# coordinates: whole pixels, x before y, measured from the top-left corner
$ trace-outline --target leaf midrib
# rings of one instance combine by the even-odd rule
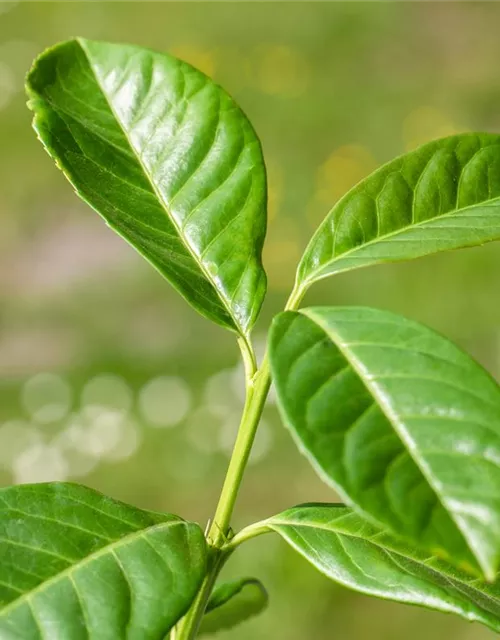
[[[416,465],[431,488],[442,507],[450,517],[463,540],[475,560],[488,576],[491,572],[489,567],[483,566],[480,558],[476,557],[467,537],[455,519],[455,513],[447,508],[444,497],[436,486],[426,466],[422,465],[417,455],[418,451],[406,440],[406,427],[403,431],[399,427],[401,421],[384,399],[377,384],[365,376],[363,370],[359,365],[356,357],[345,348],[343,341],[333,328],[320,318],[310,309],[302,309],[298,312],[307,317],[323,330],[325,334],[329,337],[366,387],[371,396],[375,399],[379,407],[403,445],[406,451]]]
[[[336,272],[324,271],[336,263],[365,248],[390,239],[411,230],[420,228],[437,220],[463,214],[463,213],[478,207],[494,205],[496,203],[500,204],[500,197],[489,199],[458,209],[454,209],[446,213],[429,218],[420,222],[411,224],[397,230],[375,238],[354,247],[344,252],[337,255],[309,274],[302,282],[302,287],[307,287],[331,275]],[[306,249],[305,256],[309,251],[309,247],[312,247],[315,239],[320,233],[323,228],[322,224],[312,239],[310,244]],[[333,208],[337,208],[342,202],[351,192],[348,192]],[[350,271],[360,267],[353,266],[342,270],[344,272]],[[400,262],[401,258],[394,258],[393,262]],[[390,263],[390,260],[385,261]]]
[[[158,190],[152,177],[142,161],[130,139],[128,134],[116,112],[93,67],[92,57],[83,44],[84,40],[78,37],[77,41],[88,63],[95,81],[99,88],[114,118],[118,124],[133,154],[149,183],[153,193],[161,204],[163,209],[177,232],[179,238],[183,243],[194,261],[210,284],[234,324],[234,326],[243,338],[248,338],[248,333],[244,331],[237,318],[233,315],[231,307],[216,285],[216,284],[209,271],[198,257],[197,253],[191,245],[187,237],[182,234],[182,228],[171,213],[169,204]]]
[[[108,554],[114,554],[117,549],[132,543],[144,537],[148,534],[175,526],[190,526],[186,521],[179,520],[161,523],[134,532],[109,544],[102,547],[93,553],[79,560],[65,569],[37,585],[34,589],[25,592],[18,598],[7,604],[4,608],[0,610],[0,618],[32,598],[38,593],[42,592],[53,584],[67,577],[70,578],[73,573],[81,569],[100,557]],[[16,544],[14,540],[8,540],[9,543]],[[38,550],[35,546],[33,550]]]

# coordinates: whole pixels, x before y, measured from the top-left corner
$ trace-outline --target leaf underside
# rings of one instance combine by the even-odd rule
[[[500,582],[490,584],[474,578],[437,558],[421,552],[362,519],[353,510],[340,505],[319,504],[298,506],[267,520],[268,527],[277,532],[294,548],[325,575],[344,586],[366,594],[386,599],[456,614],[470,621],[477,621],[500,633]]]
[[[196,524],[186,522],[174,516],[143,511],[111,499],[82,486],[65,483],[12,486],[0,490],[0,637],[4,640],[113,640],[121,637],[130,640],[161,640],[188,609],[203,578],[206,564],[206,550],[203,533]]]
[[[34,127],[40,139],[80,196],[104,218],[108,224],[141,253],[201,313],[215,322],[246,336],[257,317],[266,290],[266,277],[260,260],[266,227],[266,175],[260,144],[248,120],[230,97],[217,85],[193,67],[168,55],[133,46],[102,43],[79,39],[60,44],[40,55],[27,78],[29,105],[34,112]]]
[[[423,548],[471,571],[481,572],[492,580],[498,569],[500,553],[500,389],[494,380],[468,356],[446,339],[417,323],[388,312],[360,307],[324,307],[280,314],[275,321],[271,335],[271,364],[281,412],[297,443],[325,481],[333,486],[344,500],[367,516]]]
[[[266,590],[259,580],[252,578],[244,578],[216,586],[211,596],[200,627],[200,635],[207,635],[232,628],[261,613],[268,606],[268,595]]]
[[[500,136],[491,134],[462,134],[434,141],[388,163],[358,184],[336,204],[318,229],[307,247],[298,269],[298,281],[306,286],[329,275],[370,265],[411,259],[442,251],[473,246],[500,239]]]

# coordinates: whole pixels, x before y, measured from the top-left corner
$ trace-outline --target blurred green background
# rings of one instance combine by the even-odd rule
[[[205,524],[213,511],[229,455],[242,402],[241,370],[233,337],[195,314],[173,290],[89,209],[77,199],[33,135],[23,93],[23,78],[34,56],[47,46],[74,35],[141,44],[171,52],[199,67],[227,88],[249,115],[263,141],[270,179],[269,230],[264,257],[271,287],[255,338],[262,349],[267,322],[283,303],[293,281],[295,265],[315,226],[342,193],[381,163],[432,138],[469,130],[500,131],[500,81],[498,76],[500,4],[492,3],[98,3],[0,3],[0,484],[66,479],[78,481],[141,507],[171,511]],[[452,617],[366,598],[332,584],[270,535],[247,545],[232,558],[226,573],[256,575],[268,586],[272,606],[262,617],[220,638],[292,640],[436,639],[485,640],[494,634]],[[500,244],[343,275],[315,287],[307,302],[377,305],[418,319],[451,336],[500,378]],[[332,491],[321,485],[280,424],[271,398],[234,519],[238,527],[302,501],[335,501]]]

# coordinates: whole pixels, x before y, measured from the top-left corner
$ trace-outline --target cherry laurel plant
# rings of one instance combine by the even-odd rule
[[[227,475],[208,531],[175,515],[140,510],[73,483],[49,483],[2,488],[0,504],[0,638],[5,639],[186,640],[234,626],[262,610],[267,604],[267,591],[256,578],[218,583],[221,568],[242,543],[273,531],[329,579],[365,594],[453,613],[500,631],[500,388],[490,375],[454,344],[423,325],[390,312],[366,307],[301,307],[304,296],[315,281],[357,268],[403,260],[500,239],[500,134],[465,134],[434,141],[383,166],[352,189],[330,211],[306,248],[285,310],[274,318],[269,334],[267,354],[258,364],[250,336],[266,292],[266,276],[260,259],[266,230],[266,172],[260,143],[248,119],[224,90],[186,62],[142,48],[75,39],[50,48],[37,59],[26,81],[36,134],[80,197],[157,269],[198,312],[235,335],[246,371],[246,399]],[[320,477],[341,497],[343,503],[298,505],[235,533],[231,527],[233,509],[272,379],[283,422]]]

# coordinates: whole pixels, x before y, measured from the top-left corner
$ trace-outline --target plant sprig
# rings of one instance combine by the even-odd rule
[[[349,191],[332,209],[311,240],[298,266],[296,281],[285,310],[273,319],[265,358],[258,364],[250,335],[265,295],[266,277],[260,258],[266,230],[266,174],[261,145],[247,118],[226,92],[193,67],[168,55],[136,47],[77,39],[54,46],[37,58],[26,83],[37,136],[83,200],[150,262],[200,314],[235,333],[245,367],[246,399],[232,455],[214,516],[204,536],[199,526],[173,515],[146,512],[72,483],[54,483],[3,488],[1,494],[0,636],[6,637],[108,640],[141,638],[187,640],[237,625],[267,606],[265,587],[254,577],[218,584],[219,571],[241,545],[258,535],[274,532],[331,580],[369,595],[450,612],[500,631],[500,388],[489,374],[451,342],[422,325],[392,313],[364,307],[301,307],[302,300],[314,282],[344,271],[500,240],[500,135],[464,134],[436,140],[387,164]],[[283,422],[320,477],[336,491],[345,504],[300,505],[233,533],[232,515],[272,379]]]

